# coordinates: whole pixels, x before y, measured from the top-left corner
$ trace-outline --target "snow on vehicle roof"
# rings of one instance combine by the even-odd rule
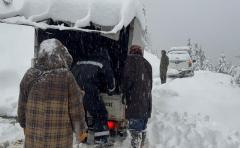
[[[181,46],[179,47],[173,47],[168,51],[175,50],[190,50],[192,49],[188,46]]]
[[[56,21],[61,21],[71,23],[72,25],[71,29],[81,29],[83,27],[89,26],[91,22],[98,25],[103,26],[109,26],[113,27],[111,31],[106,31],[110,33],[115,33],[120,30],[121,30],[123,26],[128,26],[134,18],[137,18],[140,24],[142,29],[145,30],[146,28],[145,18],[143,5],[141,4],[139,0],[0,0],[0,21],[6,23],[22,24],[29,25],[41,28],[51,28],[64,30],[69,29],[64,26],[49,26],[48,24],[41,22],[50,18]]]
[[[188,54],[188,52],[184,50],[171,50],[167,53],[170,54]]]

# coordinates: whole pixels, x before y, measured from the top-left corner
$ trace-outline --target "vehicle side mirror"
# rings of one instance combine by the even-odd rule
[[[193,63],[197,62],[195,61],[197,60],[193,60]]]

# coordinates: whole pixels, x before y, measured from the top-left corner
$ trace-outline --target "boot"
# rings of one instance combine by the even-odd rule
[[[132,148],[139,148],[141,146],[142,138],[142,133],[138,131],[132,131],[134,130],[130,131],[132,137],[131,144]]]
[[[140,148],[144,148],[146,139],[146,132],[144,132],[146,131],[142,132],[142,139]]]

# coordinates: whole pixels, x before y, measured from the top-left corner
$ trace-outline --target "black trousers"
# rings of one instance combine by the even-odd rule
[[[89,127],[91,127],[95,130],[93,131],[102,131],[106,130],[107,123],[108,119],[108,113],[105,106],[104,102],[100,99],[99,94],[95,92],[86,92],[84,98],[83,97],[83,102],[85,110],[86,111],[88,111],[92,117],[92,122],[91,126],[87,121]]]
[[[167,74],[162,74],[160,75],[161,83],[162,84],[166,83],[167,76],[165,75]]]

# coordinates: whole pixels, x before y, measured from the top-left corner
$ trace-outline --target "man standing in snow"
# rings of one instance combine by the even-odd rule
[[[84,58],[77,62],[72,69],[72,72],[76,79],[80,87],[85,91],[85,95],[83,100],[85,111],[89,113],[92,117],[92,123],[88,122],[89,130],[92,130],[99,137],[95,137],[96,142],[107,143],[109,132],[107,125],[108,117],[108,113],[106,109],[105,105],[99,95],[102,84],[106,84],[107,90],[108,93],[112,93],[115,89],[115,81],[114,74],[112,68],[110,64],[110,58],[107,51],[103,49],[99,50],[97,46],[93,45],[94,49],[89,49],[88,54],[86,54]]]
[[[82,101],[84,93],[79,87],[72,74],[67,68],[71,64],[72,58],[67,49],[63,46],[61,42],[55,39],[50,39],[42,42],[40,48],[35,65],[27,71],[22,80],[20,86],[20,90],[18,106],[18,119],[20,126],[24,129],[25,139],[25,148],[41,148],[45,147],[52,148],[73,148],[73,131],[75,131],[79,139],[88,130],[85,121],[85,114]]]
[[[166,82],[167,76],[167,72],[169,63],[169,59],[167,55],[166,56],[166,51],[164,50],[161,51],[162,56],[161,57],[160,70],[160,74],[161,84],[167,83]]]
[[[133,148],[138,148],[139,146],[143,147],[145,142],[146,134],[145,130],[147,125],[148,120],[151,116],[152,106],[152,96],[151,92],[152,88],[152,68],[150,64],[143,56],[143,50],[140,46],[136,45],[133,45],[130,49],[129,56],[127,57],[124,69],[123,84],[122,88],[123,90],[124,95],[124,99],[126,99],[126,118],[128,119],[129,123],[129,128],[132,138],[131,144]]]

